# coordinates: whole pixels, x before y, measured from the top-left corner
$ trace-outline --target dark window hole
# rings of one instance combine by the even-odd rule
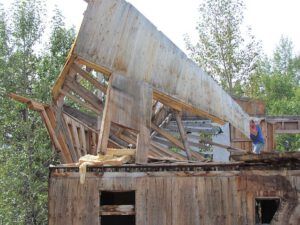
[[[100,205],[135,205],[135,191],[117,192],[105,191],[101,191],[100,196]]]
[[[279,207],[280,201],[280,199],[279,198],[276,198],[272,199],[256,199],[255,202],[255,215],[256,225],[266,225],[270,224],[275,214]]]

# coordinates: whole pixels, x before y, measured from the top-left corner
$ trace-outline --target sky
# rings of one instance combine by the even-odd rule
[[[295,54],[300,54],[300,31],[299,27],[300,15],[299,11],[300,7],[300,0],[245,0],[246,7],[245,14],[245,25],[250,26],[255,37],[262,42],[263,49],[265,53],[271,56],[282,35],[288,37],[293,41]],[[143,14],[160,30],[172,41],[185,52],[185,44],[183,38],[184,34],[188,34],[193,42],[197,42],[197,34],[196,27],[198,19],[198,7],[202,0],[126,0],[133,5]],[[87,5],[84,0],[47,0],[48,8],[50,12],[56,4],[61,9],[66,19],[67,26],[75,25],[78,30],[79,29],[83,15]],[[13,0],[0,0],[0,2],[7,4]]]

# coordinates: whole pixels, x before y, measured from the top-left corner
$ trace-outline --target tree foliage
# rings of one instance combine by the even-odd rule
[[[241,26],[243,23],[243,14],[245,7],[243,0],[206,0],[200,5],[199,12],[200,18],[196,29],[198,30],[199,40],[196,45],[192,44],[187,35],[186,40],[186,45],[191,57],[207,72],[225,88],[229,93],[239,95],[243,94],[243,90],[242,86],[248,78],[251,73],[255,68],[260,52],[260,46],[251,33],[251,29],[249,27],[246,34],[246,38],[243,37],[241,30]]]
[[[300,85],[299,80],[300,66],[299,56],[295,56],[293,52],[293,44],[288,38],[282,37],[274,52],[272,57],[264,57],[261,61],[256,69],[255,73],[252,74],[248,84],[248,96],[255,98],[259,98],[265,101],[267,113],[269,115],[300,115]],[[281,135],[277,137],[277,145],[279,150],[293,150],[300,149],[300,135]]]
[[[14,2],[10,14],[6,15],[3,9],[0,9],[0,95],[1,102],[0,115],[0,171],[1,175],[0,186],[0,224],[47,224],[47,206],[48,166],[56,160],[45,128],[38,113],[30,111],[24,105],[14,102],[6,96],[11,92],[45,101],[49,100],[49,89],[60,70],[74,37],[74,29],[66,29],[63,23],[63,18],[58,10],[54,18],[61,23],[50,22],[53,26],[49,41],[43,51],[38,53],[37,49],[43,39],[45,18],[45,2],[41,0],[23,0]]]

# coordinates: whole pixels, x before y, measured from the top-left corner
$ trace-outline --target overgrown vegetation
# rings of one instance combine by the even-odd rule
[[[50,98],[50,88],[59,73],[74,38],[74,28],[66,29],[60,11],[55,9],[55,15],[50,22],[51,28],[50,38],[43,36],[46,24],[46,17],[45,2],[41,0],[14,1],[10,11],[5,12],[0,4],[0,98],[1,102],[0,115],[0,172],[1,176],[0,185],[0,224],[47,224],[47,204],[48,166],[56,161],[56,157],[52,152],[50,141],[44,126],[38,113],[30,111],[24,105],[14,102],[6,94],[12,92],[47,102]],[[48,39],[47,43],[40,47],[41,43],[42,39]],[[44,49],[38,52],[39,48]]]
[[[293,43],[286,37],[282,37],[272,56],[268,57],[262,51],[260,44],[251,33],[250,27],[244,35],[242,30],[245,5],[243,0],[207,0],[200,5],[199,12],[199,20],[197,28],[199,36],[198,42],[194,45],[190,41],[188,36],[186,36],[186,45],[191,57],[229,93],[236,96],[244,96],[264,100],[266,104],[267,115],[300,115],[300,55],[295,55],[293,51]],[[300,135],[279,135],[277,139],[278,150],[295,150],[300,149]]]

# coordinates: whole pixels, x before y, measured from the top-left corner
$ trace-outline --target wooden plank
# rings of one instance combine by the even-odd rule
[[[163,127],[167,125],[170,121],[172,118],[172,113],[169,113],[165,118],[159,125],[159,127]],[[153,131],[150,136],[151,138],[156,137],[154,136],[158,133],[155,131]],[[152,123],[157,124],[159,124],[154,122],[156,120],[153,120]]]
[[[87,72],[81,68],[76,64],[73,64],[72,66],[72,70],[73,69],[81,76],[87,80],[97,88],[103,92],[104,93],[106,93],[107,89],[107,87],[102,84],[97,80],[93,77]]]
[[[135,215],[135,206],[133,205],[104,205],[100,207],[100,211],[99,214],[100,216],[109,215]]]
[[[75,160],[77,161],[79,157],[76,158],[74,153],[75,151],[75,150],[71,136],[70,132],[66,123],[65,118],[63,114],[63,108],[64,100],[64,96],[62,95],[63,96],[59,96],[56,101],[56,105],[54,104],[52,104],[50,108],[52,112],[53,112],[55,116],[56,126],[55,130],[57,135],[60,132],[61,135],[63,136],[68,148],[70,153],[71,153],[73,160]]]
[[[14,93],[10,93],[9,96],[10,97],[19,102],[27,104],[27,105],[31,110],[40,111],[40,112],[44,110],[45,106],[46,107],[48,106],[45,104],[40,103],[28,98],[18,95]]]
[[[96,133],[92,132],[90,133],[91,137],[90,140],[91,138],[90,146],[91,144],[90,150],[90,154],[92,155],[96,155],[97,153],[97,145],[98,135]]]
[[[111,139],[109,139],[108,143],[108,147],[111,148],[119,148],[120,149],[124,147],[124,146],[121,145],[117,142]]]
[[[62,71],[61,72],[52,89],[52,95],[54,100],[56,100],[59,96],[61,94],[60,90],[61,90],[65,82],[66,77],[69,75],[69,71],[74,61],[77,57],[73,52],[74,50],[75,45],[76,44],[72,45],[72,49],[70,51],[65,64]]]
[[[157,30],[155,26],[133,7],[124,1],[120,1],[116,2],[108,0],[101,1],[91,1],[89,5],[80,30],[76,44],[75,52],[80,58],[89,62],[98,67],[107,69],[107,75],[114,71],[126,71],[126,76],[135,79],[145,81],[155,89],[154,94],[158,93],[158,98],[163,99],[162,94],[172,98],[170,104],[174,103],[174,108],[180,110],[185,109],[200,115],[205,115],[218,122],[228,121],[243,132],[247,137],[249,134],[249,117],[233,99],[209,76],[205,73],[168,39],[162,33]],[[101,25],[101,29],[96,28]],[[166,102],[171,99],[165,99]]]
[[[147,163],[148,152],[150,147],[150,130],[145,126],[141,126],[139,131],[140,131],[137,137],[137,145],[136,158],[135,156],[136,161],[134,161],[138,164],[143,164]]]
[[[86,137],[85,130],[84,126],[83,126],[79,124],[80,134],[79,133],[80,139],[81,149],[82,151],[82,155],[86,155],[87,153],[87,148]]]
[[[75,149],[74,149],[78,159],[82,156],[81,154],[81,150],[80,146],[81,148],[79,141],[79,136],[76,124],[75,125],[74,121],[70,121],[72,122],[70,123],[73,135],[73,141]]]
[[[153,141],[151,141],[151,146],[152,146],[156,149],[160,151],[163,155],[172,157],[179,160],[186,160],[186,158],[180,154],[176,153],[177,152],[172,152],[171,150],[163,148],[163,147]]]
[[[59,131],[57,138],[60,144],[61,148],[60,150],[61,150],[63,157],[64,162],[62,163],[69,163],[76,162],[77,160],[76,156],[72,153],[74,152],[70,152],[68,147],[61,132]],[[54,113],[50,107],[48,108],[46,108],[46,113],[53,128],[55,131],[56,125],[55,117]]]
[[[105,105],[104,115],[103,115],[100,132],[98,146],[97,150],[104,154],[106,151],[108,138],[110,130],[111,122],[127,129],[135,130],[138,135],[136,146],[137,146],[136,157],[136,163],[147,163],[147,154],[150,144],[150,132],[149,130],[151,117],[152,95],[152,89],[144,83],[135,81],[127,78],[125,76],[115,73],[110,78],[108,90]]]
[[[77,94],[82,98],[96,109],[103,110],[103,107],[101,99],[100,99],[95,95],[77,82],[74,79],[70,78],[66,78],[67,82],[64,85]]]
[[[181,120],[181,115],[180,117],[179,112],[175,111],[174,110],[175,117],[178,127],[181,137],[184,147],[185,151],[187,155],[188,160],[192,160],[192,157],[190,152],[188,143],[187,139],[187,135],[185,131]],[[204,160],[204,157],[203,158]]]
[[[101,114],[101,113],[100,109],[96,108],[92,105],[88,103],[81,101],[80,99],[73,95],[69,93],[64,91],[65,90],[60,90],[61,94],[65,95],[66,96],[75,102],[84,107],[96,113],[97,114]]]
[[[204,143],[217,146],[223,148],[227,149],[227,150],[235,152],[246,153],[246,151],[242,149],[236,148],[232,146],[229,146],[221,144],[207,140],[201,139],[199,141],[200,143]]]
[[[194,115],[207,118],[211,120],[216,123],[223,125],[225,124],[225,121],[214,115],[208,113],[203,110],[198,109],[184,102],[174,98],[156,90],[154,90],[153,95],[153,97],[154,99],[159,101],[165,105],[172,108],[173,109],[180,112],[185,111],[187,111]]]
[[[66,142],[68,146],[70,152],[74,152],[75,150],[72,139],[72,135],[71,134],[68,126],[65,119],[65,115],[61,115],[62,125],[62,130],[66,138]],[[78,157],[77,158],[78,160]]]
[[[111,78],[108,85],[108,89],[107,93],[106,98],[103,115],[101,124],[100,131],[98,139],[98,142],[96,150],[98,154],[102,154],[105,155],[107,150],[107,146],[109,138],[111,123],[111,105],[110,103],[111,95],[110,91],[112,86],[112,80]]]
[[[111,71],[108,69],[100,65],[98,65],[81,57],[77,57],[76,62],[77,63],[84,65],[85,65],[90,68],[94,69],[94,70],[103,74],[109,76],[111,75]]]
[[[172,143],[177,147],[178,147],[184,150],[184,146],[182,142],[181,142],[176,138],[166,131],[160,128],[156,125],[152,123],[150,127],[162,136],[164,137]]]
[[[40,112],[41,114],[42,119],[43,119],[47,129],[50,137],[54,146],[57,150],[62,151],[62,148],[58,140],[57,139],[57,135],[56,137],[55,131],[51,123],[45,110],[44,110]]]
[[[73,118],[71,119],[74,119],[79,123],[89,129],[91,129],[95,131],[97,131],[95,124],[96,124],[97,120],[97,118],[96,117],[83,112],[77,109],[67,105],[64,105],[63,108],[64,113]]]
[[[246,154],[238,155],[240,154],[235,155],[231,155],[231,158],[237,161],[269,161],[277,161],[279,162],[280,160],[289,159],[300,160],[300,152],[287,152],[283,153],[267,152],[266,153],[262,153],[258,155],[256,154]]]
[[[57,139],[60,144],[61,148],[60,149],[64,159],[65,160],[64,163],[72,163],[75,158],[72,157],[61,133],[59,132]],[[53,130],[51,133],[54,132],[55,137],[56,136],[55,129],[56,125],[55,121],[55,117],[52,110],[49,108],[48,107],[44,113],[43,117],[46,118],[47,121],[45,122],[50,125],[52,125],[51,126]]]

